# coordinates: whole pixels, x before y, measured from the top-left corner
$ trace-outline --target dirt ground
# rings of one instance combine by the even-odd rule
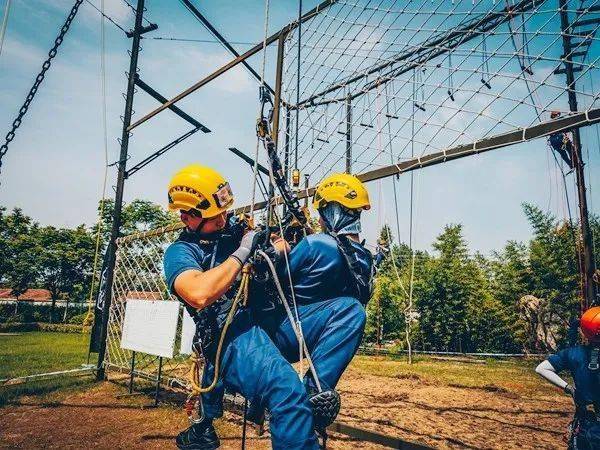
[[[344,403],[339,417],[340,421],[436,448],[511,449],[556,449],[567,448],[563,436],[572,414],[570,400],[548,388],[548,395],[523,396],[504,389],[455,387],[434,385],[413,377],[397,378],[384,378],[355,372],[349,369],[340,383],[339,391]]]
[[[552,391],[524,396],[505,389],[456,387],[435,385],[417,377],[384,377],[371,375],[350,367],[337,387],[344,402],[338,420],[347,424],[437,448],[514,449],[564,449],[563,433],[570,418],[571,408],[567,399]],[[107,382],[48,397],[22,397],[0,409],[0,449],[19,448],[61,448],[143,449],[173,448],[176,433],[187,425],[184,412],[173,404],[164,404],[158,408],[149,408],[150,398],[145,396],[118,397],[127,391],[123,386]],[[223,449],[240,449],[241,421],[239,416],[229,413],[217,423]],[[354,441],[346,436],[336,434],[329,440],[328,449],[384,448],[373,444]],[[271,448],[268,433],[260,437],[250,428],[247,449]]]

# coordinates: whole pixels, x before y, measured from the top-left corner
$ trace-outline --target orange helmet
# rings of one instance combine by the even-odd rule
[[[553,119],[561,116],[561,113],[558,111],[552,111],[550,115],[550,118]]]
[[[592,307],[585,311],[580,320],[580,326],[583,333],[587,339],[591,342],[596,343],[600,342],[600,306]]]

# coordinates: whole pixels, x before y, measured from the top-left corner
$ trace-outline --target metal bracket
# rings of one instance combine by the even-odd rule
[[[169,101],[163,96],[146,83],[140,78],[139,74],[135,74],[134,77],[135,84],[152,97],[159,102],[163,104]],[[174,105],[170,105],[169,109],[196,128],[198,128],[205,133],[211,132],[211,130],[186,113],[178,107]]]
[[[153,31],[158,29],[158,25],[154,23],[149,24],[149,25],[141,27],[139,33],[140,36],[148,32]],[[131,30],[126,32],[126,34],[128,38],[132,38],[134,36],[134,32],[135,31]]]

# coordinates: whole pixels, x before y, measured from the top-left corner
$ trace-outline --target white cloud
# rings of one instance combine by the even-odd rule
[[[142,64],[145,71],[151,74],[168,74],[182,86],[187,87],[234,59],[230,54],[223,52],[209,52],[186,46],[176,46],[172,52],[163,52],[146,59]],[[210,83],[210,89],[216,89],[234,94],[246,92],[256,87],[256,83],[240,64]]]

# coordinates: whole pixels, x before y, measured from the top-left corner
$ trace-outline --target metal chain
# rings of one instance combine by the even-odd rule
[[[35,96],[39,87],[43,81],[46,73],[51,65],[52,59],[56,56],[58,48],[62,43],[65,35],[68,31],[71,24],[76,15],[83,0],[76,0],[65,22],[62,27],[58,36],[55,40],[54,45],[48,54],[48,58],[42,63],[42,68],[28,94],[25,101],[21,107],[15,120],[13,121],[11,130],[7,134],[5,138],[5,143],[0,148],[0,171],[2,167],[2,159],[8,151],[8,146],[14,138],[16,131],[20,126],[24,117],[27,112],[29,107]]]

